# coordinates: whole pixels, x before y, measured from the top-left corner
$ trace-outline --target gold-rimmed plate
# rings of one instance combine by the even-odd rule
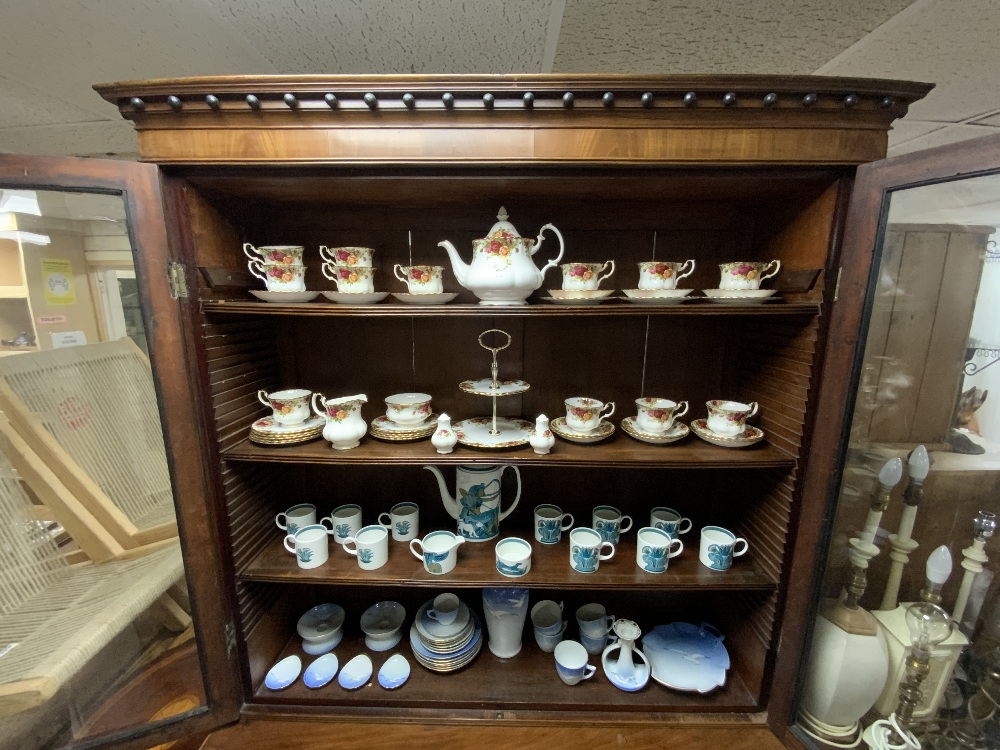
[[[738,448],[751,446],[763,440],[765,434],[761,429],[751,425],[746,425],[745,431],[742,435],[734,437],[727,437],[716,434],[708,428],[706,418],[692,420],[691,427],[696,435],[707,442],[720,447],[731,448]]]
[[[470,447],[488,449],[501,449],[517,447],[528,443],[534,425],[524,420],[515,418],[497,418],[497,434],[491,434],[493,420],[489,417],[480,417],[460,421],[454,424],[453,428],[460,444]]]
[[[625,417],[621,422],[621,427],[626,434],[639,441],[657,445],[669,444],[685,438],[691,431],[686,424],[675,420],[670,430],[662,434],[653,434],[641,431],[637,426],[634,417]]]
[[[599,442],[612,436],[615,432],[615,428],[614,424],[603,418],[598,427],[593,431],[589,433],[581,433],[573,431],[567,427],[565,417],[559,417],[550,421],[550,429],[558,436],[566,441],[582,444],[589,444]]]

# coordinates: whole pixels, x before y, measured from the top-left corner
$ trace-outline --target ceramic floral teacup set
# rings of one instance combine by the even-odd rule
[[[307,291],[305,281],[306,268],[303,262],[304,247],[292,245],[277,245],[256,247],[249,243],[244,243],[243,250],[248,259],[248,269],[251,274],[264,282],[266,290],[250,290],[252,294],[263,301],[293,303],[307,302],[318,296],[318,292]]]
[[[321,268],[324,277],[334,282],[337,288],[336,292],[323,292],[324,296],[331,301],[340,304],[374,304],[388,297],[388,292],[377,292],[374,287],[375,268],[373,264],[374,249],[365,247],[334,247],[320,246],[319,253],[323,262]]]

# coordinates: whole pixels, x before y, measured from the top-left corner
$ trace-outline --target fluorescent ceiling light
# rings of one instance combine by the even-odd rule
[[[27,190],[16,190],[4,189],[0,191],[0,212],[12,212],[17,213],[30,214],[38,216],[42,215],[38,202],[36,192]]]
[[[51,243],[50,237],[46,235],[31,232],[17,231],[0,231],[0,239],[8,239],[21,242],[23,244],[48,245]]]

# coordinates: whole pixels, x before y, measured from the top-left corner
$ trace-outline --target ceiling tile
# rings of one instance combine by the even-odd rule
[[[0,76],[0,129],[6,128],[44,124],[55,122],[91,121],[100,119],[88,110],[58,99],[47,93]],[[113,113],[104,113],[108,116]]]
[[[998,113],[979,119],[974,120],[974,123],[978,125],[988,125],[998,127],[1000,127],[1000,113]]]
[[[986,126],[958,125],[948,125],[925,135],[903,142],[895,146],[890,145],[888,156],[890,157],[934,147],[971,139],[1000,133],[1000,128]]]
[[[890,148],[909,140],[919,137],[943,128],[948,126],[944,123],[932,122],[928,122],[907,118],[895,121],[892,125],[889,134],[889,142]]]
[[[0,131],[0,152],[52,155],[94,156],[104,157],[109,155],[134,157],[138,151],[136,134],[129,121],[113,120],[74,124],[58,124],[4,129]]]
[[[910,113],[918,119],[957,122],[1000,109],[1000,5],[996,0],[927,0],[915,4],[822,68],[824,75],[869,76],[936,82],[938,86],[924,99],[911,106]]]
[[[696,0],[567,0],[555,62],[557,72],[736,73],[810,73],[912,2],[908,0],[796,0]]]
[[[407,0],[342,0],[334,4],[324,0],[206,0],[283,73],[385,73],[396,72],[437,73],[540,72],[552,0]]]

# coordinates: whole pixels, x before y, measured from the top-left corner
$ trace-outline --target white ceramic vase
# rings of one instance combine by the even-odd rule
[[[491,652],[499,658],[511,658],[520,652],[522,645],[522,635],[528,610],[528,588],[483,588],[484,613],[489,639],[488,645]]]

